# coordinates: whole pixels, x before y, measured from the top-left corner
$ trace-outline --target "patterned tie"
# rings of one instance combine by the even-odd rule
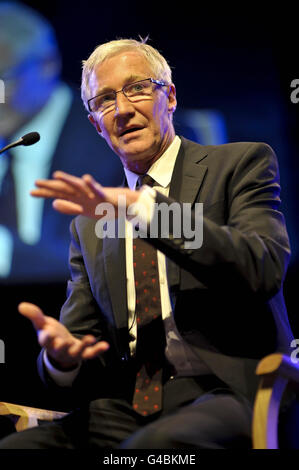
[[[135,411],[144,416],[152,414],[161,410],[162,404],[162,370],[164,357],[165,343],[165,334],[161,312],[160,289],[157,259],[157,250],[148,243],[139,237],[133,240],[133,255],[136,297],[137,339],[136,357],[137,367],[137,373],[135,389],[133,400],[133,407]],[[139,178],[139,185],[146,184],[152,186],[154,182],[148,175]]]

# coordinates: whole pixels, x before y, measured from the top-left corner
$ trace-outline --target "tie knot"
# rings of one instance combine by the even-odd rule
[[[143,185],[147,185],[151,187],[153,187],[156,182],[155,181],[150,175],[146,174],[138,177],[136,188],[140,188]]]

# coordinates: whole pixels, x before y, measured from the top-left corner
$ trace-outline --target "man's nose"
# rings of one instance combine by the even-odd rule
[[[115,116],[124,116],[132,114],[134,114],[135,110],[135,109],[132,102],[127,98],[123,92],[120,92],[116,94],[115,105]]]

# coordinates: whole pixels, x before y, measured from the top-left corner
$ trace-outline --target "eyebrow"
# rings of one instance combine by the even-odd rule
[[[132,74],[126,78],[124,82],[126,84],[122,86],[124,86],[129,83],[131,83],[135,81],[142,80],[145,78],[140,75]],[[107,93],[108,92],[114,91],[111,87],[107,86],[105,86],[102,88],[97,90],[96,95],[94,96],[96,96]]]

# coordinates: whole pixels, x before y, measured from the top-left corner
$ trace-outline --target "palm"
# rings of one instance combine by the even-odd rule
[[[39,307],[31,303],[23,302],[18,307],[20,313],[31,320],[37,332],[39,344],[46,349],[49,356],[58,364],[63,368],[68,368],[78,364],[81,360],[90,359],[107,350],[109,347],[108,343],[104,341],[96,342],[96,339],[91,335],[87,335],[80,339],[74,337],[67,328],[54,318],[44,315]]]

